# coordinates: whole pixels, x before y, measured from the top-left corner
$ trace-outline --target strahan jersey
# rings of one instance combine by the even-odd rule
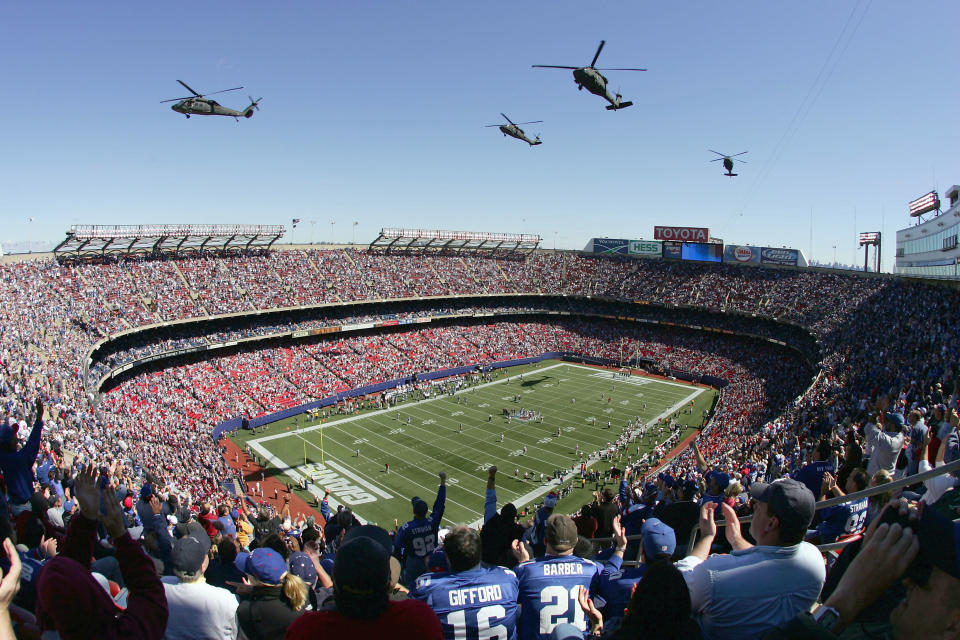
[[[817,529],[823,544],[835,542],[838,538],[861,533],[865,527],[868,505],[868,497],[862,499],[826,508],[820,511],[822,519]]]
[[[501,567],[475,569],[456,573],[445,572],[425,574],[418,578],[411,597],[424,601],[434,610],[441,621],[445,640],[516,640],[516,622],[518,602],[518,578],[514,572]]]
[[[426,558],[432,553],[437,546],[437,536],[445,508],[446,485],[440,485],[431,515],[427,518],[416,518],[406,523],[399,528],[395,536],[395,555],[406,563],[410,564],[420,570],[426,571],[425,564]]]
[[[594,593],[599,584],[600,567],[596,563],[574,556],[549,556],[521,563],[515,569],[519,582],[519,600],[521,607],[519,631],[519,640],[547,640],[556,625],[569,622],[584,632],[587,627],[586,617],[578,602],[579,589],[584,586]]]

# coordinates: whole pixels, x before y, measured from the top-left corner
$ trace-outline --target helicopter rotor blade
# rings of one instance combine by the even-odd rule
[[[537,123],[541,123],[545,121],[530,121],[528,122],[515,123],[518,124],[523,125]]]
[[[484,125],[485,128],[487,128],[504,126],[506,125],[496,124],[493,124],[489,125]]]
[[[505,118],[509,124],[516,126],[516,124],[511,120],[503,113],[501,111],[501,116]]]
[[[647,71],[647,68],[598,68],[597,71]]]
[[[730,159],[733,161],[742,163],[746,164],[747,162],[741,159],[731,157]]]
[[[179,83],[192,93],[194,97],[201,97],[201,94],[198,93],[182,81],[178,79],[177,82]]]
[[[732,154],[731,156],[727,156],[732,158],[734,157],[746,154],[749,151],[745,151],[737,154]]]
[[[725,160],[726,158],[724,157],[722,158],[716,158],[708,161],[710,161],[711,162]]]
[[[202,94],[202,96],[197,96],[199,97],[213,95],[221,93],[226,92],[243,89],[244,87],[240,86],[242,87],[236,87],[234,88],[217,91],[206,94]]]
[[[589,66],[593,68],[605,44],[605,40],[601,40],[601,41],[591,63]]]
[[[708,149],[708,151],[709,151],[716,154],[716,155],[724,157],[727,157],[726,154],[725,154]]]
[[[536,68],[547,68],[564,69],[568,69],[572,70],[577,69],[582,67],[567,66],[553,65],[531,65],[531,67]]]
[[[194,97],[196,96],[188,96],[186,97],[171,99],[160,101],[160,103],[164,103],[178,101],[186,100]]]

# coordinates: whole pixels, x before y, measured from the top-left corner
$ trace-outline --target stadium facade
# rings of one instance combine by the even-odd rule
[[[960,246],[958,246],[958,234],[960,234],[960,186],[954,185],[944,192],[949,204],[946,210],[930,219],[896,232],[896,255],[894,271],[898,275],[927,278],[960,280]]]

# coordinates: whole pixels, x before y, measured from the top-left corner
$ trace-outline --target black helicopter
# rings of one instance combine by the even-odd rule
[[[590,65],[582,67],[551,65],[531,65],[535,68],[548,68],[569,69],[573,70],[573,75],[579,91],[585,88],[591,93],[602,97],[611,103],[605,109],[610,110],[619,110],[633,105],[632,101],[621,102],[622,96],[618,93],[612,97],[607,90],[608,79],[599,71],[607,70],[622,71],[647,71],[642,68],[612,68],[598,69],[594,66],[605,44],[602,39]]]
[[[213,92],[209,94],[199,94],[181,80],[176,80],[194,95],[192,96],[161,101],[161,103],[172,102],[178,102],[171,106],[172,110],[183,114],[189,119],[191,115],[208,115],[231,116],[238,120],[240,117],[251,118],[254,110],[259,110],[258,103],[262,98],[254,99],[250,97],[251,104],[242,111],[239,111],[225,107],[216,102],[205,97],[209,95],[243,89],[243,87],[239,87]]]
[[[726,172],[724,175],[731,177],[739,175],[731,172],[734,167],[734,162],[746,163],[746,161],[735,157],[748,153],[748,151],[741,152],[737,154],[728,155],[711,150],[707,150],[721,157],[710,160],[711,162],[723,160],[723,166]]]
[[[509,124],[501,124],[485,125],[485,127],[498,127],[504,136],[510,136],[528,143],[531,146],[540,145],[542,142],[538,135],[532,140],[526,136],[524,132],[517,124],[512,122],[504,113],[500,113]],[[527,124],[540,123],[544,121],[531,121],[518,124]]]

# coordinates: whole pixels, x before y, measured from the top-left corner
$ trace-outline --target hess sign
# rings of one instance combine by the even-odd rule
[[[654,238],[658,240],[689,242],[709,242],[710,235],[708,228],[686,227],[658,226],[654,226]]]

